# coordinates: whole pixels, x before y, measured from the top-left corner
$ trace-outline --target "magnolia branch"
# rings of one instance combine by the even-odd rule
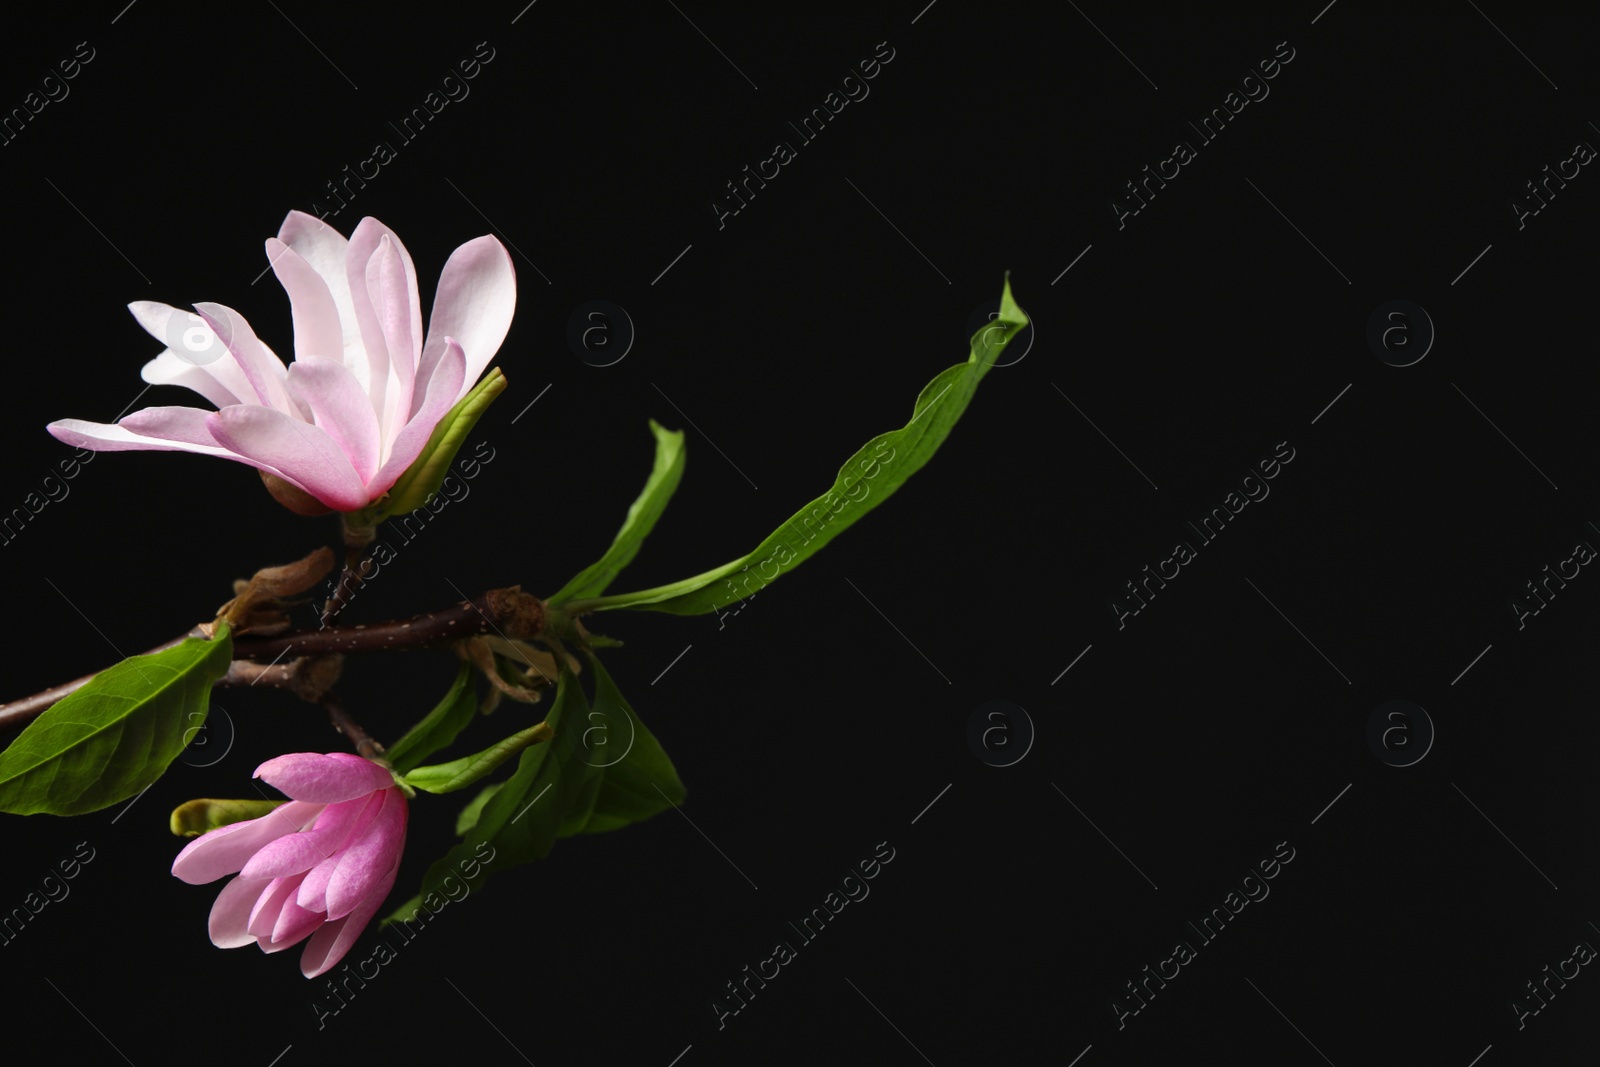
[[[485,635],[527,640],[541,635],[546,617],[542,600],[515,587],[493,589],[445,609],[385,622],[288,631],[266,636],[242,635],[233,641],[231,666],[217,685],[270,685],[291,690],[311,702],[320,702],[337,676],[341,656],[354,653],[413,650],[445,646],[462,639]],[[0,730],[23,725],[96,676],[92,673],[0,706]],[[148,654],[164,651],[191,637],[209,637],[210,623],[148,650]]]

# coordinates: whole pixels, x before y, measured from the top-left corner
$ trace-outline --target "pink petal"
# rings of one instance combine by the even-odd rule
[[[495,355],[509,330],[516,303],[515,272],[508,252],[495,237],[483,236],[463,244],[454,251],[442,271],[435,295],[417,381],[426,381],[442,355],[447,336],[458,339],[466,355],[465,382],[452,403],[476,383]],[[413,410],[421,405],[414,399]]]
[[[173,350],[168,349],[141,367],[141,378],[150,384],[181,386],[199,394],[218,408],[243,402],[219,382],[207,369],[193,364],[181,358]]]
[[[185,444],[226,451],[225,447],[213,437],[207,424],[207,417],[214,413],[202,409],[177,406],[159,406],[142,409],[125,417],[117,424],[137,435],[180,444]]]
[[[269,238],[265,244],[271,267],[290,299],[294,326],[294,350],[297,361],[311,354],[326,357],[343,365],[344,340],[337,306],[327,283],[303,257],[279,238]]]
[[[241,459],[226,448],[165,440],[137,434],[119,425],[101,424],[78,419],[63,419],[48,424],[46,428],[51,435],[71,446],[99,451],[131,451],[135,450],[188,452],[231,459]]]
[[[385,397],[390,387],[392,355],[389,351],[381,319],[371,297],[367,283],[368,265],[385,237],[389,237],[400,260],[406,281],[407,299],[417,322],[410,335],[420,338],[420,309],[415,270],[410,257],[396,234],[376,219],[365,217],[352,232],[345,263],[346,275],[355,317],[370,369],[368,381],[369,393],[376,411],[385,411]]]
[[[289,368],[287,386],[290,395],[312,412],[316,425],[325,430],[351,462],[357,474],[364,482],[370,479],[379,467],[380,447],[379,424],[366,391],[342,362],[324,356],[301,354]]]
[[[420,409],[396,436],[386,463],[368,483],[368,494],[377,497],[388,491],[417,458],[439,422],[452,408],[462,393],[460,386],[465,374],[465,358],[461,346],[452,338],[446,338],[443,357],[428,381],[426,396]]]
[[[301,965],[303,975],[308,978],[315,978],[338,964],[374,916],[392,888],[400,866],[396,863],[373,888],[369,896],[360,902],[345,918],[328,922],[311,937],[302,956]]]
[[[181,374],[186,367],[212,379],[233,398],[225,403],[254,402],[255,396],[248,379],[234,357],[224,346],[220,354],[204,352],[196,353],[193,349],[207,347],[207,338],[215,338],[214,332],[195,311],[176,308],[155,301],[135,301],[126,306],[144,329],[167,346],[167,350],[146,366],[145,380],[164,385],[166,380],[157,381],[150,375]],[[208,390],[196,389],[219,407],[226,406]],[[184,374],[184,381],[174,383],[189,386],[190,375]]]
[[[291,947],[310,935],[325,922],[325,915],[307,910],[291,900],[285,903],[272,932],[269,945],[267,939],[260,942],[262,950],[271,953]]]
[[[224,343],[239,365],[260,403],[286,413],[294,411],[284,385],[287,370],[281,360],[262,344],[245,318],[239,312],[218,303],[202,302],[194,305],[195,311]]]
[[[343,339],[343,361],[365,390],[370,382],[370,370],[351,296],[346,267],[349,243],[344,236],[322,221],[303,212],[291,211],[286,217],[277,236],[311,265],[328,287],[338,311]]]
[[[172,869],[175,876],[190,884],[201,884],[239,871],[255,852],[270,842],[286,834],[296,833],[315,819],[325,805],[295,801],[282,805],[260,818],[229,824],[210,831],[186,845],[175,859]]]
[[[393,774],[377,764],[350,753],[292,753],[266,761],[257,768],[254,776],[263,779],[297,801],[310,801],[329,804],[352,800],[377,790],[395,788]]]
[[[413,304],[415,297],[414,282],[408,292],[406,274],[396,249],[397,242],[385,234],[369,261],[366,270],[367,289],[390,359],[390,379],[386,390],[380,422],[384,429],[384,440],[390,440],[409,416],[417,358],[421,349],[420,312]]]
[[[407,802],[402,793],[397,788],[384,791],[384,805],[364,835],[345,848],[326,890],[326,913],[331,921],[351,912],[372,893],[385,876],[397,865],[403,850],[408,814]]]
[[[208,927],[211,940],[218,948],[237,948],[254,942],[256,938],[247,931],[250,917],[260,896],[270,883],[266,880],[252,880],[235,877],[227,883],[219,894],[210,912]]]
[[[283,877],[302,874],[321,862],[335,856],[351,838],[353,830],[367,808],[376,802],[381,793],[375,792],[365,797],[330,805],[324,809],[311,829],[278,838],[258,850],[239,872],[243,877],[256,879]]]
[[[248,933],[259,940],[269,939],[284,905],[291,901],[298,889],[302,876],[296,875],[286,878],[274,878],[260,895],[250,914],[247,929]]]
[[[260,466],[270,467],[329,507],[344,512],[359,510],[371,501],[365,486],[348,456],[323,429],[266,407],[239,405],[209,414],[208,424],[214,437],[232,452]]]

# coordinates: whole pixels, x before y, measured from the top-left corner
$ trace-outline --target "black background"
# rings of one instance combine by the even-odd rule
[[[1188,21],[1097,6],[1036,20],[945,1],[872,15],[853,5],[757,18],[684,5],[581,9],[550,1],[413,21],[286,3],[241,17],[118,3],[7,25],[0,107],[13,108],[85,40],[95,57],[1,152],[11,284],[3,508],[19,507],[69,451],[42,431],[56,417],[110,421],[140,393],[139,366],[159,350],[122,307],[130,299],[226,302],[286,355],[290,320],[259,243],[387,140],[398,153],[330,222],[346,233],[367,213],[397,229],[417,262],[425,302],[451,248],[490,229],[516,249],[518,316],[497,360],[512,384],[478,427],[496,458],[351,607],[348,622],[396,617],[515,581],[548,594],[605,548],[650,466],[649,416],[688,431],[689,465],[675,502],[616,592],[685,577],[740,555],[814,494],[862,441],[904,422],[923,383],[965,355],[968,318],[1010,280],[1038,335],[1023,361],[991,372],[938,457],[889,502],[733,618],[607,615],[595,627],[626,641],[606,662],[689,786],[685,808],[616,834],[573,840],[447,909],[320,1029],[297,953],[218,952],[204,934],[214,888],[177,882],[166,812],[190,796],[239,796],[262,759],[343,744],[316,710],[279,692],[218,690],[233,742],[181,763],[134,804],[75,819],[6,817],[0,909],[16,908],[84,840],[96,858],[1,951],[10,1045],[43,1040],[79,1061],[305,1063],[361,1052],[491,1063],[1150,1063],[1223,1054],[1243,1063],[1592,1063],[1600,980],[1586,969],[1520,1029],[1510,1002],[1582,940],[1597,945],[1592,652],[1600,581],[1586,569],[1520,631],[1511,598],[1600,532],[1594,472],[1593,257],[1600,193],[1588,166],[1520,229],[1511,200],[1597,131],[1593,19],[1538,17],[1499,3],[1400,18],[1350,1]],[[7,698],[101,667],[207,619],[235,579],[333,540],[334,525],[279,509],[248,468],[188,455],[102,454],[3,546]],[[446,688],[448,654],[352,660],[340,691],[370,731],[391,741]],[[1295,852],[1270,889],[1120,1030],[1112,1002],[1282,841]],[[1282,441],[1294,461],[1124,629],[1109,604]],[[883,841],[896,858],[722,1030],[710,1002]],[[1109,203],[1284,41],[1295,58],[1122,229]],[[566,343],[567,317],[591,298],[626,307],[638,337],[620,364],[590,367]],[[1369,313],[1396,298],[1425,307],[1438,337],[1421,363],[1389,367],[1364,340]],[[1388,767],[1366,743],[1368,716],[1390,698],[1425,707],[1438,735],[1421,763]],[[994,698],[1024,707],[1038,734],[1021,763],[987,767],[967,745],[968,716]],[[788,131],[882,41],[895,56],[814,142]],[[395,901],[448,845],[456,804],[420,797]],[[495,57],[409,145],[390,129],[482,42]],[[712,198],[784,139],[799,157],[720,229]],[[139,405],[194,399],[160,386]]]

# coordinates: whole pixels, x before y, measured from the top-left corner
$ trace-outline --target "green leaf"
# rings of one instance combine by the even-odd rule
[[[685,463],[684,436],[682,432],[666,430],[652,419],[649,424],[657,442],[653,469],[642,491],[630,508],[624,523],[610,547],[600,559],[578,574],[559,591],[547,599],[548,605],[557,606],[577,597],[594,597],[600,595],[635,556],[665,509],[680,481]]]
[[[533,744],[549,740],[553,732],[549,724],[542,722],[515,734],[476,754],[442,764],[418,767],[402,775],[402,780],[417,789],[436,794],[450,793],[474,784],[491,774],[511,756]]]
[[[476,824],[481,814],[482,809],[490,797],[503,786],[504,782],[495,782],[484,787],[467,805],[458,815],[456,825],[456,836],[464,836]]]
[[[200,798],[186,802],[174,809],[170,817],[170,829],[175,836],[196,837],[224,825],[260,818],[288,801],[281,800]]]
[[[592,707],[586,700],[576,677],[564,667],[547,721],[555,735],[549,743],[524,749],[516,772],[505,782],[487,787],[462,811],[456,826],[463,841],[428,869],[420,894],[389,915],[384,923],[409,919],[420,907],[438,903],[447,877],[465,878],[474,890],[487,873],[527,864],[546,856],[559,837],[614,830],[652,816],[682,801],[686,793],[673,765],[624,698],[597,659],[590,657],[596,692]]]
[[[371,525],[386,519],[406,514],[426,504],[439,489],[449,472],[449,467],[473,427],[490,404],[508,385],[505,375],[497,367],[490,370],[437,424],[423,450],[380,501],[350,518],[351,526]]]
[[[593,805],[583,822],[574,828],[562,827],[560,837],[576,833],[596,833],[612,831],[653,816],[683,801],[687,793],[670,759],[627,702],[596,657],[590,658],[597,689],[590,720],[604,722],[606,738],[597,744],[590,729],[589,757],[602,763],[603,773]],[[620,747],[620,755],[607,750]]]
[[[897,490],[913,474],[928,462],[949,434],[1003,348],[1027,325],[1028,320],[1012,297],[1008,280],[1003,289],[999,317],[971,338],[969,359],[940,373],[919,393],[909,422],[902,428],[874,437],[842,466],[831,489],[805,506],[751,552],[720,567],[674,583],[631,593],[576,599],[565,606],[567,615],[621,608],[689,615],[716,611],[752,595],[811,556]]]
[[[76,815],[99,810],[135,795],[157,780],[206,720],[212,684],[226,672],[231,662],[231,639],[226,624],[219,624],[214,640],[192,638],[162,652],[132,657],[102,672],[42,713],[0,755],[0,811],[24,814]]]
[[[571,732],[562,725],[569,720],[581,724],[589,707],[575,676],[563,666],[546,723],[554,730],[556,743],[532,745],[522,750],[516,771],[482,805],[476,822],[467,829],[462,841],[429,867],[418,896],[391,913],[383,922],[409,921],[418,906],[432,906],[441,896],[440,889],[446,878],[462,877],[469,869],[482,879],[490,872],[530,863],[547,855],[555,840],[560,820],[559,800],[571,793],[561,787],[561,767],[558,750]]]
[[[451,688],[434,709],[385,752],[385,757],[397,774],[404,775],[427,758],[449,746],[460,732],[471,723],[477,711],[477,703],[473,687],[473,669],[471,663],[463,662]]]

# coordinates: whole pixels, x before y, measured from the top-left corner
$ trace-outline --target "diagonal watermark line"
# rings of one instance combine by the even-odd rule
[[[1316,817],[1311,820],[1311,825],[1315,825],[1316,822],[1332,808],[1353,785],[1353,782],[1348,784],[1340,792]]]
[[[692,242],[676,257],[657,276],[649,285],[654,286],[692,247]]]
[[[1471,406],[1515,449],[1555,490],[1559,488],[1544,473],[1493,421],[1457,386],[1452,382],[1452,387],[1456,389]]]
[[[1052,782],[1052,787],[1066,799],[1090,825],[1139,873],[1157,892],[1159,888],[1108,836],[1061,790],[1059,786]]]
[[[111,21],[112,26],[137,3],[137,0],[131,0]]]
[[[1457,676],[1450,684],[1453,686],[1484,656],[1492,647],[1492,642],[1472,660]]]
[[[953,781],[943,788],[916,817],[911,820],[911,825],[915,825],[916,822],[932,808],[953,785]]]
[[[1106,434],[1064,393],[1056,383],[1052,382],[1052,387],[1066,399],[1091,426],[1142,476],[1154,489],[1159,490],[1159,488]]]
[[[921,1057],[933,1067],[932,1062],[885,1014],[846,976],[845,979],[860,996],[887,1022]]]
[[[1513,47],[1555,90],[1559,91],[1559,88],[1502,30],[1471,0],[1467,0],[1476,11]]]
[[[523,807],[511,821],[512,824],[519,820],[525,812],[535,804],[555,783],[551,782],[546,785],[533,800]]]
[[[105,240],[142,278],[149,284],[154,284],[121,249],[112,242],[108,236],[72,201],[49,178],[45,177],[46,182]]]
[[[737,472],[748,482],[752,485],[752,488],[758,490],[759,488],[720,448],[702,431],[699,428],[664,392],[656,385],[652,382],[652,387],[656,389],[684,418],[688,423],[710,443]]]
[[[666,1067],[674,1067],[693,1046],[690,1044],[671,1061]]]
[[[454,982],[446,977],[444,978],[468,1004],[490,1025],[523,1060],[533,1067],[532,1061],[506,1036],[492,1020],[456,986]]]
[[[846,176],[845,181],[898,233],[937,273],[946,280],[947,284],[953,284],[950,280],[898,227]]]
[[[273,1067],[293,1048],[292,1044],[286,1047],[267,1067]]]
[[[1316,17],[1311,20],[1311,25],[1315,25],[1318,20],[1333,6],[1337,3],[1337,0],[1330,0],[1330,2],[1320,11]]]
[[[944,390],[929,402],[907,425],[908,427],[917,421],[940,400],[951,387],[952,382],[946,386]]]
[[[1284,218],[1307,243],[1349,284],[1353,284],[1350,280],[1303,232],[1257,187],[1246,177],[1247,182],[1280,216]]]
[[[446,175],[445,180],[491,227],[498,234],[546,281],[548,286],[554,284],[537,265],[490,219],[461,189],[451,180]]]
[[[1137,71],[1145,80],[1151,84],[1154,90],[1159,91],[1159,88],[1104,32],[1079,8],[1076,3],[1071,3],[1075,10],[1120,54],[1125,61]]]
[[[1492,242],[1472,260],[1463,271],[1450,283],[1452,287],[1488,252],[1492,247]]]
[[[121,650],[61,589],[47,576],[41,575],[76,612],[109,644],[121,660],[126,661],[130,659]],[[144,676],[142,671],[135,667],[142,679],[148,682],[148,677]]]
[[[1493,1046],[1490,1044],[1476,1057],[1466,1067],[1474,1067]]]
[[[1051,283],[1052,286],[1058,282],[1092,247],[1091,243],[1075,257],[1059,275]]]
[[[714,43],[676,4],[669,0],[667,1],[707,42],[751,85],[754,90],[759,91],[759,87]]]
[[[1260,996],[1307,1042],[1330,1067],[1334,1067],[1333,1063],[1282,1011],[1251,981],[1246,977],[1245,979]]]
[[[859,595],[883,617],[910,646],[917,651],[920,656],[938,673],[947,680],[947,684],[953,684],[949,678],[908,638],[873,602],[846,576],[845,579]]]
[[[269,0],[267,1],[318,53],[332,67],[352,86],[353,90],[359,91],[359,87],[310,39],[276,4]]]
[[[132,1067],[132,1062],[89,1018],[86,1014],[81,1011],[74,1002],[72,1002],[47,976],[45,979],[60,996],[81,1016],[88,1022],[91,1027],[95,1029],[98,1034]]]
[[[139,792],[118,814],[110,823],[114,825],[143,796],[154,783],[154,781]]]
[[[510,425],[514,425],[516,421],[522,417],[549,389],[554,383],[550,383],[518,413],[518,415],[512,419]]]
[[[678,813],[717,851],[753,888],[759,891],[759,887],[719,848],[687,815],[682,809],[665,794],[656,783],[652,782],[652,787],[669,802]]]
[[[276,665],[293,647],[292,641],[279,654],[260,674],[250,682],[251,687],[256,684],[265,676],[265,671]]]
[[[146,385],[132,401],[123,408],[121,412],[110,421],[114,423],[121,419],[133,405],[137,403],[152,386],[153,383]]]
[[[1469,804],[1518,852],[1555,890],[1559,889],[1529,857],[1473,802],[1466,795],[1461,789],[1452,782],[1452,787],[1466,799]]]
[[[1066,1067],[1074,1067],[1093,1046],[1090,1044],[1076,1057]]]
[[[662,677],[693,647],[691,643],[671,661],[650,684],[653,686]]]
[[[1336,402],[1353,386],[1353,382],[1347,385],[1327,406],[1310,422],[1313,426]]]
[[[1247,583],[1289,624],[1330,666],[1346,680],[1347,684],[1354,684],[1344,674],[1290,619],[1251,581],[1246,577]]]
[[[510,21],[513,26],[521,17],[537,3],[537,0],[532,0]]]
[[[1062,678],[1092,647],[1092,643],[1083,650],[1074,659],[1051,683],[1052,686]]]
[[[931,0],[911,21],[911,25],[915,25],[918,20],[938,1],[936,0]]]

